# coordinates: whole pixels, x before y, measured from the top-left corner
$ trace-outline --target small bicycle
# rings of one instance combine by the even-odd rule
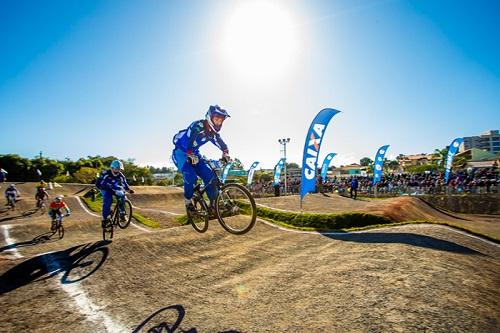
[[[46,200],[42,198],[37,198],[36,207],[37,209],[42,211],[44,213],[46,210]]]
[[[60,240],[61,239],[64,237],[65,230],[62,222],[64,217],[69,216],[69,214],[57,214],[57,217],[53,219],[52,220],[51,230],[53,233],[53,234],[57,233]]]
[[[7,205],[10,209],[14,210],[15,208],[16,203],[16,199],[15,195],[8,195],[7,198]]]
[[[110,218],[106,224],[102,226],[103,240],[109,240],[113,238],[114,230],[117,226],[123,229],[127,228],[131,222],[132,214],[132,205],[128,198],[125,195],[121,200],[123,200],[124,210],[123,214],[120,214],[118,199],[117,197],[111,212]]]
[[[244,234],[251,230],[255,224],[257,211],[255,201],[252,195],[244,186],[235,183],[223,184],[219,177],[220,170],[223,168],[223,162],[204,159],[212,170],[214,175],[211,181],[205,186],[198,184],[194,187],[193,203],[195,210],[191,211],[187,209],[187,214],[188,220],[197,232],[204,233],[208,228],[208,223],[214,212],[217,219],[223,228],[230,233],[238,235]],[[210,207],[204,195],[208,186],[215,186],[217,195],[215,201],[215,207]]]

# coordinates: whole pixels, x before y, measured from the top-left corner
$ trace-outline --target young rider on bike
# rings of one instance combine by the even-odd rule
[[[57,195],[54,199],[50,204],[49,207],[49,211],[48,213],[51,218],[52,222],[51,230],[53,231],[55,228],[55,222],[58,216],[62,216],[61,208],[62,209],[64,208],[66,212],[66,216],[68,216],[72,213],[70,209],[63,199],[65,197],[62,195]]]
[[[36,191],[35,198],[37,203],[37,207],[40,207],[41,205],[41,201],[49,198],[49,196],[46,190],[46,183],[43,181],[41,181],[39,185],[36,187]]]
[[[12,202],[15,203],[18,196],[20,196],[20,192],[17,189],[15,185],[16,184],[10,184],[5,191],[5,197],[7,200],[7,204],[9,204],[10,203],[9,198],[12,198]]]
[[[110,169],[102,172],[100,176],[96,181],[96,187],[101,191],[103,200],[102,215],[102,224],[104,227],[108,220],[114,194],[116,197],[119,205],[121,221],[125,219],[125,208],[124,206],[125,192],[134,193],[133,189],[130,189],[125,177],[121,171],[124,170],[123,163],[119,160],[115,160],[111,162]]]
[[[225,119],[230,117],[226,110],[217,105],[210,107],[204,119],[195,121],[189,125],[187,129],[182,130],[174,136],[173,141],[175,147],[173,151],[172,158],[179,171],[182,172],[184,180],[184,194],[186,209],[193,211],[194,207],[192,200],[195,185],[199,176],[203,181],[205,185],[209,183],[214,176],[212,170],[200,156],[199,149],[202,145],[210,141],[220,149],[223,153],[222,157],[226,162],[230,160],[228,148],[226,144],[222,139],[219,132]],[[216,197],[215,187],[213,185],[206,188],[210,201],[210,206],[213,207],[213,202]]]

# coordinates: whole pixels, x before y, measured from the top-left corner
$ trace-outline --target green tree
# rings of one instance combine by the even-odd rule
[[[75,172],[73,176],[77,182],[87,184],[93,183],[99,170],[95,168],[87,167],[82,167],[77,171]]]
[[[370,158],[366,157],[362,157],[364,158],[360,159],[360,165],[363,166],[368,166],[372,164],[373,164],[373,162]]]
[[[41,171],[42,175],[39,177],[47,181],[51,181],[57,176],[65,174],[65,168],[63,163],[57,161],[41,157],[39,157],[32,160],[32,165],[35,170],[37,169]]]
[[[35,180],[34,174],[29,177],[31,166],[31,162],[27,159],[23,158],[16,154],[8,154],[4,155],[0,155],[0,167],[4,169],[8,172],[7,177],[7,181],[31,181]]]
[[[439,158],[435,163],[435,167],[439,170],[444,170],[446,166],[446,160],[448,151],[448,147],[440,149],[435,149],[433,154],[431,155],[434,156],[432,157]]]

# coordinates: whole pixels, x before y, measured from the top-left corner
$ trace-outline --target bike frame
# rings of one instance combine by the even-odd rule
[[[214,187],[215,185],[217,196],[221,189],[221,183],[222,183],[218,174],[217,173],[217,169],[212,167],[211,163],[212,161],[206,159],[202,157],[201,159],[205,161],[211,170],[214,176],[208,183],[209,184],[203,184],[203,189],[200,189],[200,188],[202,184],[197,184],[194,189],[194,192],[196,192],[200,195],[200,199],[204,202],[206,206],[205,208],[208,208],[206,201],[203,197],[204,193],[205,194],[208,187],[213,185]],[[217,162],[218,161],[213,161],[213,162]]]
[[[15,206],[16,201],[17,197],[16,195],[8,195],[7,197],[7,201],[8,205],[13,206]]]

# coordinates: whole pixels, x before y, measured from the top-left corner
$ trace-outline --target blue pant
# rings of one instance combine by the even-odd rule
[[[200,158],[198,163],[194,166],[186,162],[186,153],[179,149],[174,149],[173,154],[173,160],[179,171],[181,171],[183,175],[184,181],[184,195],[186,199],[191,199],[193,195],[195,186],[197,181],[197,175],[201,178],[206,186],[214,177],[213,172],[203,159]],[[206,191],[208,196],[211,201],[215,200],[216,194],[215,184],[211,184]]]
[[[110,213],[110,209],[112,204],[113,199],[113,195],[115,195],[115,192],[111,190],[101,190],[102,197],[103,199],[102,216],[103,220],[107,218]],[[120,196],[122,197],[117,196],[117,200],[119,205],[120,212],[124,212],[124,196]]]

